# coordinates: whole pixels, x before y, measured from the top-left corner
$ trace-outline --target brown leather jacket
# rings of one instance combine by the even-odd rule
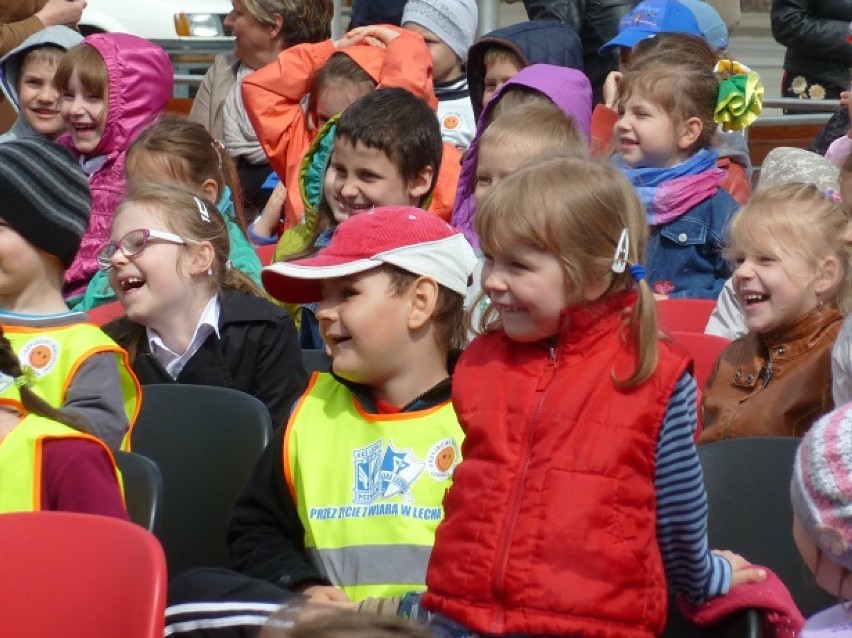
[[[760,335],[752,332],[730,344],[722,353],[704,391],[702,414],[703,430],[697,443],[701,444],[729,438],[753,436],[800,436],[807,431],[815,419],[833,408],[831,385],[831,350],[844,319],[835,306],[827,304],[808,313],[787,326],[769,334]]]

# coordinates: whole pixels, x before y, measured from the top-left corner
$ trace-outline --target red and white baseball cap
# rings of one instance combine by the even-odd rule
[[[307,258],[286,262],[278,262],[262,269],[262,281],[265,289],[272,297],[288,303],[309,303],[321,300],[321,281],[360,273],[386,264],[390,264],[417,275],[430,277],[443,286],[464,296],[477,259],[470,245],[461,233],[433,214],[417,208],[406,206],[388,206],[372,209],[349,218],[338,226],[329,244],[315,255]]]

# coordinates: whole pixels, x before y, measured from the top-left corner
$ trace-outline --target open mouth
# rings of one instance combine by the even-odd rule
[[[145,284],[145,280],[141,278],[133,276],[126,277],[119,280],[119,286],[123,294],[127,294],[132,291],[139,289]]]
[[[93,124],[72,124],[73,131],[79,135],[87,135],[93,133],[97,131],[97,125]]]
[[[747,307],[752,307],[769,299],[768,295],[760,293],[746,293],[741,295],[743,303]]]

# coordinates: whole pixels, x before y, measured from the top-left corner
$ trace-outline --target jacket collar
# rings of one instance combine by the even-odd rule
[[[561,314],[561,325],[555,344],[560,353],[586,352],[590,346],[611,332],[614,324],[621,322],[625,316],[625,310],[637,304],[638,294],[634,288],[606,295],[590,303],[578,304],[564,309]]]
[[[841,317],[837,307],[833,304],[823,304],[788,324],[770,333],[760,335],[760,340],[768,351],[770,360],[778,361],[796,358],[810,350],[826,329]]]

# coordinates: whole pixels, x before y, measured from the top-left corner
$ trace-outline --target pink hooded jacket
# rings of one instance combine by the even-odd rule
[[[93,154],[82,158],[68,134],[63,134],[58,141],[71,149],[78,158],[88,160],[104,156],[105,162],[88,176],[92,197],[92,214],[79,251],[74,261],[66,273],[65,294],[71,296],[82,292],[97,269],[96,252],[109,240],[114,213],[125,194],[125,157],[127,149],[137,136],[165,110],[173,89],[173,69],[167,53],[160,47],[136,36],[120,33],[105,33],[88,36],[82,43],[96,48],[107,65],[109,94],[106,121],[103,135]]]

